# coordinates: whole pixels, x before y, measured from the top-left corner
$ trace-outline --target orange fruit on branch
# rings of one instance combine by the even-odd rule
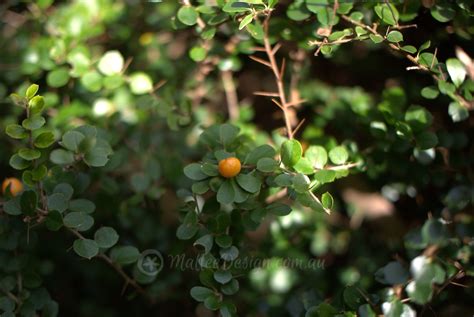
[[[240,173],[241,169],[241,164],[240,160],[234,157],[230,157],[219,161],[218,169],[220,174],[220,175],[226,178],[230,178],[234,177]]]
[[[5,194],[7,190],[7,187],[10,186],[9,189],[12,196],[16,196],[17,195],[22,191],[23,191],[23,185],[21,181],[19,179],[15,178],[7,178],[3,181],[2,186],[2,190],[3,194]]]

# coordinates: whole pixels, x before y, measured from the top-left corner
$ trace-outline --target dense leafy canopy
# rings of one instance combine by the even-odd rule
[[[19,191],[4,190],[0,202],[0,316],[143,316],[160,313],[181,316],[256,316],[375,316],[406,317],[426,314],[472,316],[473,286],[474,129],[471,112],[474,108],[473,11],[471,1],[206,0],[158,1],[77,0],[64,2],[48,0],[12,1],[1,4],[0,125],[1,177],[21,179]]]

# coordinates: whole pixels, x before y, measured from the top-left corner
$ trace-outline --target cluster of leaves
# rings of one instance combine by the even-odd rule
[[[292,211],[290,206],[280,202],[267,202],[280,192],[286,193],[302,205],[310,208],[315,211],[323,211],[329,213],[334,201],[330,193],[323,193],[320,200],[313,191],[320,191],[324,185],[347,175],[351,164],[345,164],[349,158],[349,154],[343,146],[336,146],[328,152],[321,146],[311,146],[303,153],[301,144],[296,140],[282,140],[278,154],[270,144],[255,146],[248,135],[239,134],[239,128],[230,124],[211,126],[202,132],[198,143],[209,150],[200,163],[191,163],[184,168],[185,175],[195,182],[192,186],[192,193],[181,192],[182,196],[189,200],[185,208],[186,213],[180,226],[177,231],[177,238],[185,240],[198,236],[193,245],[202,249],[199,262],[203,271],[201,281],[207,288],[196,286],[191,291],[191,296],[212,310],[220,309],[222,316],[231,316],[235,309],[233,305],[222,300],[224,295],[233,295],[238,289],[239,282],[234,276],[240,273],[230,265],[239,255],[239,238],[242,229],[252,231],[258,228],[267,215],[286,216]],[[219,175],[218,162],[230,157],[237,157],[242,163],[243,169],[236,177],[227,179]],[[203,207],[199,206],[198,199],[201,195],[207,198]],[[328,164],[328,158],[334,165]],[[214,254],[219,255],[217,260]]]
[[[317,31],[318,40],[312,40],[313,33],[309,32],[300,39],[300,43],[310,43],[309,50],[313,46],[318,46],[316,53],[321,52],[328,57],[332,57],[341,44],[356,41],[370,40],[375,44],[385,43],[390,48],[398,52],[412,64],[414,69],[422,70],[432,75],[436,84],[425,87],[421,94],[428,99],[433,99],[445,94],[452,99],[448,111],[454,123],[468,118],[468,111],[474,108],[473,103],[474,82],[466,76],[466,65],[457,58],[448,58],[445,63],[437,61],[436,50],[432,53],[427,51],[431,45],[431,41],[426,41],[418,47],[404,44],[403,30],[405,25],[398,24],[409,22],[416,18],[421,6],[417,1],[407,6],[403,4],[403,14],[399,13],[396,5],[388,3],[369,3],[357,6],[353,3],[324,0],[297,0],[288,6],[287,15],[289,19],[297,21],[310,21],[315,16],[317,21],[313,26]],[[278,1],[244,1],[235,0],[212,6],[204,4],[196,7],[185,5],[178,11],[177,21],[183,25],[176,25],[177,28],[197,25],[196,29],[204,40],[210,41],[216,33],[216,25],[227,22],[239,21],[238,30],[245,29],[254,40],[261,41],[264,35],[262,23],[258,16],[267,16],[277,5]],[[472,14],[471,8],[464,2],[457,3],[457,12],[451,3],[444,2],[430,7],[431,15],[440,22],[449,22],[458,13],[458,19],[468,19]],[[193,46],[189,53],[192,59],[199,62],[208,57],[209,45],[202,45]],[[343,20],[351,26],[337,31],[336,26],[342,25]],[[239,49],[243,53],[251,53],[252,49],[246,46]],[[381,31],[378,25],[387,28]],[[307,50],[308,44],[302,44]],[[288,31],[293,35],[293,29]],[[290,39],[295,40],[296,35]]]
[[[327,20],[328,13],[327,11],[331,4],[327,2],[323,7],[319,2],[315,10],[311,10],[312,6],[307,3],[308,9],[316,14],[321,26],[317,33],[322,37],[323,41],[312,41],[316,45],[320,45],[318,50],[331,58],[333,49],[337,49],[338,45],[352,41],[371,40],[374,44],[385,43],[393,50],[398,51],[414,65],[414,69],[420,69],[432,74],[437,86],[427,86],[420,92],[426,99],[435,99],[440,93],[449,96],[452,100],[448,110],[454,122],[465,120],[468,116],[468,110],[472,108],[472,95],[474,87],[472,79],[466,79],[466,68],[458,58],[450,58],[444,63],[438,61],[435,53],[427,52],[431,45],[431,41],[426,41],[418,47],[403,44],[404,38],[402,33],[398,30],[402,26],[398,22],[408,22],[417,17],[416,13],[420,8],[420,3],[413,2],[410,6],[404,8],[404,13],[400,14],[396,6],[388,3],[376,4],[372,9],[379,21],[371,21],[366,18],[368,12],[360,11],[351,11],[353,4],[344,4],[338,7],[333,19]],[[431,13],[439,22],[447,22],[455,16],[450,14],[454,11],[449,3],[431,6]],[[346,28],[342,30],[333,30],[333,26],[336,26],[339,22],[338,16],[352,25],[352,28]],[[466,16],[473,14],[465,3],[459,3],[460,13]],[[370,26],[373,22],[386,26],[386,30],[382,31]],[[451,82],[446,79],[450,78]]]
[[[252,194],[258,194],[261,209],[267,209],[273,205],[266,200],[271,192],[262,196],[260,186],[287,188],[289,197],[294,197],[301,205],[327,211],[333,206],[333,197],[328,193],[324,193],[321,200],[312,193],[313,189],[347,174],[352,164],[344,165],[349,157],[346,149],[331,142],[327,143],[331,149],[328,153],[323,146],[310,146],[303,155],[300,143],[295,140],[288,140],[281,143],[280,158],[275,160],[275,150],[269,145],[259,146],[241,155],[237,149],[234,154],[220,150],[208,154],[201,163],[193,163],[185,168],[185,174],[195,182],[192,188],[194,195],[203,195],[206,200],[201,211],[195,198],[178,232],[178,237],[189,240],[198,232],[211,242],[205,249],[205,255],[212,250],[212,240],[209,234],[216,234],[206,221],[202,222],[198,214],[206,213],[210,190],[216,194],[216,201],[224,205],[232,204],[232,214],[241,205],[253,200]],[[436,99],[440,94],[448,96],[451,100],[448,111],[452,121],[457,122],[467,119],[469,110],[473,108],[473,80],[467,76],[467,64],[456,58],[450,58],[444,63],[439,63],[435,52],[428,52],[432,42],[426,41],[418,48],[404,43],[404,37],[401,31],[406,27],[399,22],[408,22],[416,18],[421,5],[417,2],[403,7],[403,14],[399,13],[397,6],[389,3],[369,3],[357,6],[353,3],[333,1],[293,1],[287,8],[287,16],[294,21],[310,21],[319,39],[313,42],[310,31],[299,39],[290,27],[277,36],[310,42],[310,46],[300,44],[307,49],[317,45],[316,54],[321,52],[329,58],[334,56],[342,43],[369,40],[375,44],[384,43],[409,61],[415,69],[429,73],[437,84],[421,89],[421,95],[427,99]],[[400,285],[406,286],[406,294],[413,303],[423,305],[429,303],[437,289],[437,285],[463,274],[462,264],[455,270],[452,264],[462,259],[455,256],[444,260],[452,263],[449,269],[433,262],[433,254],[416,256],[412,261],[411,269],[412,279],[408,284],[409,274],[398,262],[393,262],[377,272],[376,277],[385,274],[397,282],[385,282],[381,277],[376,280],[393,285],[392,292],[367,296],[362,291],[349,288],[341,306],[335,308],[326,303],[306,307],[308,316],[335,315],[348,308],[357,310],[363,316],[374,316],[376,311],[381,311],[388,316],[411,316],[416,314],[414,309],[401,301],[402,295]],[[374,109],[368,109],[366,99],[360,100],[363,105],[351,104],[353,111],[361,117],[368,117],[364,122],[383,152],[407,153],[410,148],[418,164],[428,165],[434,161],[436,146],[445,146],[447,134],[439,135],[433,130],[433,115],[419,104],[406,107],[407,100],[402,89],[397,87],[385,90],[382,102]],[[176,27],[193,26],[203,40],[209,42],[218,30],[214,25],[225,23],[232,26],[243,38],[241,46],[247,39],[241,30],[245,30],[253,38],[252,42],[260,43],[265,41],[265,24],[278,1],[243,1],[234,0],[212,6],[204,4],[194,7],[187,2],[177,13]],[[215,150],[216,143],[225,150],[227,138],[233,140],[238,131],[227,126],[209,128],[201,137],[208,148]],[[217,162],[230,156],[236,156],[244,163],[244,172],[233,180],[223,180],[218,176]],[[222,294],[214,284],[209,289],[193,288],[203,292],[193,297],[210,309],[218,309]],[[430,7],[431,15],[440,22],[448,22],[456,15],[451,3],[443,3]],[[432,240],[432,223],[441,224],[440,220],[428,220],[423,229],[425,242],[421,249],[439,248]],[[205,60],[213,51],[208,45],[194,46],[190,52],[191,58],[198,62]],[[459,2],[458,19],[469,19],[470,9],[466,3]],[[375,153],[368,157],[366,166],[370,173],[377,173],[374,159],[379,160]],[[254,220],[261,219],[261,213],[250,212],[249,217]],[[352,26],[341,30],[334,28],[344,22]],[[343,166],[325,166],[328,156],[332,163]],[[240,53],[253,53],[254,49],[240,49]],[[336,109],[325,107],[333,116]],[[353,103],[352,95],[348,95],[348,103]],[[264,65],[271,66],[264,61],[255,59]],[[457,243],[462,243],[462,237],[458,237]],[[289,215],[290,209],[280,216]],[[211,305],[205,301],[213,298]],[[322,93],[324,102],[328,96]],[[317,22],[311,21],[314,14]],[[312,86],[310,93],[316,92]],[[270,178],[262,178],[262,173]],[[256,229],[249,226],[246,230]],[[199,245],[200,238],[194,243]]]
[[[380,283],[391,287],[380,290],[376,293],[365,293],[357,284],[346,287],[334,301],[330,304],[315,300],[307,310],[306,316],[319,316],[325,313],[335,316],[343,310],[346,316],[375,316],[381,312],[386,316],[417,316],[413,304],[426,305],[452,281],[467,273],[462,268],[469,264],[464,252],[452,252],[456,245],[462,244],[462,240],[467,237],[463,234],[457,234],[464,225],[458,224],[452,228],[440,219],[428,219],[422,227],[411,232],[405,237],[405,247],[415,254],[420,251],[424,252],[410,260],[409,267],[399,261],[393,261],[378,269],[373,277]],[[400,299],[405,293],[410,300],[410,305]]]
[[[48,14],[48,21],[44,31],[28,41],[20,41],[15,48],[21,51],[21,74],[34,80],[44,78],[48,86],[56,89],[45,96],[46,108],[59,105],[64,92],[69,90],[66,105],[70,103],[71,107],[57,107],[58,112],[53,119],[55,124],[67,126],[71,115],[88,118],[118,116],[125,122],[136,122],[144,115],[143,111],[132,106],[134,100],[153,106],[160,105],[160,114],[167,119],[169,125],[175,128],[188,122],[188,105],[184,100],[177,102],[176,97],[169,93],[156,96],[155,91],[158,86],[148,71],[128,71],[132,60],[118,50],[105,48],[101,41],[91,44],[112,25],[119,25],[119,19],[126,9],[125,4],[107,0],[102,2],[96,2],[92,5],[79,1],[59,7],[50,14],[49,11],[54,7],[51,0],[32,5],[39,16]],[[126,36],[121,29],[112,28],[112,39],[121,40]],[[154,67],[169,73],[169,65],[164,61]],[[150,45],[151,39],[145,37],[142,41],[144,45]],[[11,58],[18,56],[13,52]],[[11,76],[20,76],[19,72]]]
[[[313,0],[122,1],[101,0],[58,2],[42,0],[34,2],[11,1],[0,9],[6,15],[2,30],[2,61],[0,77],[0,100],[12,91],[21,92],[13,97],[19,107],[1,107],[0,123],[11,138],[0,138],[0,151],[13,154],[0,157],[6,176],[20,175],[27,188],[21,195],[0,200],[0,312],[4,315],[53,316],[66,314],[109,316],[166,313],[203,316],[203,306],[227,316],[249,314],[307,316],[414,316],[418,311],[455,308],[458,315],[464,315],[462,304],[473,292],[459,287],[472,282],[472,137],[472,62],[462,50],[453,51],[454,43],[468,51],[472,35],[472,6],[469,1],[388,1],[384,2]],[[199,274],[166,267],[158,277],[144,275],[138,270],[139,248],[153,248],[168,254],[192,253],[189,238],[199,252]],[[363,216],[363,209],[345,198],[346,188],[364,188],[381,193],[397,208],[387,227]],[[278,73],[291,116],[307,119],[292,139],[282,137],[281,129],[269,131],[279,124],[269,105],[251,93],[279,98],[271,87],[273,73]],[[119,300],[118,276],[106,266],[83,260],[93,258],[103,259],[125,279],[125,284],[160,305],[142,305],[141,298],[124,303]],[[230,180],[219,175],[217,163],[231,155],[243,162],[241,174]],[[324,270],[306,270],[280,265],[286,257],[306,262],[317,258],[327,264]],[[248,256],[268,259],[270,266],[244,269],[231,264]],[[278,70],[258,55],[270,46],[273,61],[286,60]],[[175,192],[184,186],[177,197],[187,202],[178,224]],[[336,86],[356,74],[352,81],[365,88]],[[37,96],[38,87],[32,81],[50,86],[45,96]],[[391,77],[396,66],[410,70],[398,78]],[[225,104],[232,124],[212,124],[225,122]],[[81,257],[65,256],[69,247]],[[403,218],[403,230],[398,228],[396,218]],[[63,287],[82,280],[81,287]],[[325,61],[312,56],[314,52],[323,54]],[[393,228],[397,237],[386,240]],[[391,50],[394,54],[380,54],[382,49]],[[73,235],[73,241],[59,235]],[[118,245],[119,236],[127,245]],[[420,23],[416,29],[407,23]]]
[[[98,135],[96,128],[89,126],[82,126],[65,132],[58,142],[62,148],[51,150],[57,139],[55,132],[46,127],[46,120],[42,115],[44,102],[43,97],[37,94],[39,86],[33,83],[26,91],[25,97],[14,93],[12,97],[18,106],[25,110],[26,116],[21,125],[11,124],[6,127],[6,133],[14,139],[21,140],[18,151],[10,158],[10,165],[17,170],[23,170],[23,183],[27,186],[25,190],[16,196],[11,197],[2,204],[4,212],[13,218],[2,216],[2,249],[6,252],[15,252],[12,265],[2,268],[2,289],[7,296],[2,298],[2,308],[9,317],[14,312],[22,316],[29,316],[40,310],[44,316],[56,316],[58,312],[57,303],[51,300],[47,291],[40,287],[42,283],[39,273],[32,269],[31,261],[36,259],[29,259],[28,249],[35,246],[23,240],[25,228],[16,224],[21,219],[40,233],[39,228],[45,228],[51,231],[57,231],[64,227],[77,237],[72,247],[79,256],[88,259],[100,256],[127,277],[127,283],[133,282],[150,283],[155,277],[144,274],[135,267],[133,279],[127,276],[120,268],[125,265],[136,264],[141,253],[134,246],[115,246],[120,237],[112,227],[101,227],[95,231],[93,239],[86,238],[80,233],[88,231],[94,226],[95,221],[93,216],[96,206],[91,200],[75,196],[82,194],[90,184],[90,177],[85,173],[67,171],[72,168],[80,170],[82,161],[89,167],[104,167],[113,151],[107,141]],[[24,256],[26,260],[20,260],[19,256]],[[15,278],[11,274],[17,274],[19,279]],[[110,254],[105,254],[111,247]]]
[[[27,71],[32,77],[43,71],[47,71],[46,81],[49,87],[58,88],[66,86],[70,82],[77,79],[85,90],[93,93],[103,90],[111,91],[120,89],[124,84],[128,84],[131,92],[135,94],[143,94],[153,91],[153,84],[151,78],[146,74],[142,72],[133,73],[127,76],[124,74],[125,68],[125,60],[121,53],[115,50],[103,52],[98,58],[92,55],[94,49],[87,45],[87,41],[101,33],[108,24],[116,21],[122,8],[121,4],[113,8],[110,1],[105,1],[92,8],[85,3],[78,2],[64,7],[52,16],[50,22],[51,35],[42,37],[30,46],[25,56]],[[39,5],[39,10],[47,10],[51,3],[46,2]]]
[[[71,246],[81,257],[102,259],[120,270],[125,266],[130,268],[130,279],[124,283],[139,293],[145,293],[132,283],[154,284],[149,292],[157,294],[162,289],[181,283],[179,272],[170,272],[166,278],[156,281],[155,276],[144,275],[136,266],[140,253],[132,244],[140,243],[161,250],[168,250],[169,241],[175,239],[174,227],[167,228],[147,209],[163,195],[173,200],[173,190],[165,193],[164,180],[172,184],[179,183],[183,177],[181,161],[187,154],[183,132],[170,133],[166,126],[176,129],[190,122],[189,99],[183,94],[175,94],[190,82],[182,80],[184,71],[191,69],[188,63],[177,63],[167,49],[173,38],[158,39],[146,29],[140,37],[130,40],[130,23],[122,23],[124,19],[133,19],[138,23],[159,24],[164,34],[172,35],[169,18],[158,21],[134,15],[142,9],[142,3],[135,3],[131,9],[130,3],[109,1],[54,3],[50,1],[39,1],[26,4],[12,2],[2,8],[2,13],[17,11],[25,15],[20,27],[2,39],[2,60],[6,63],[18,64],[14,71],[8,70],[1,75],[0,96],[3,101],[7,92],[18,91],[22,97],[14,97],[21,105],[29,103],[24,96],[32,80],[51,87],[41,98],[44,114],[50,115],[48,122],[39,129],[32,132],[33,145],[27,144],[28,135],[22,144],[2,137],[0,145],[6,153],[29,147],[42,154],[35,162],[15,156],[10,166],[23,170],[23,182],[36,194],[40,216],[15,229],[15,238],[22,239],[46,227],[59,231],[54,236],[65,235],[64,239],[55,239],[47,246],[30,242],[28,252],[50,250],[57,258],[41,257],[41,263],[59,265],[57,260],[68,261],[68,267],[82,262],[65,255],[66,246],[62,244],[73,231],[80,234]],[[2,107],[1,124],[10,136],[24,134],[16,122],[24,119],[26,107]],[[126,237],[120,233],[121,238],[127,241],[127,246],[104,246],[94,232],[103,224],[127,232]],[[85,285],[95,283],[94,275],[104,277],[102,281],[118,291],[103,296],[120,296],[120,287],[115,287],[119,276],[103,274],[106,267],[89,265],[87,271],[95,273],[81,276]],[[26,217],[21,206],[21,196],[1,203],[8,211],[6,215],[19,220]],[[97,308],[97,295],[83,296],[83,314],[105,314],[110,307]],[[178,4],[170,2],[159,6],[150,3],[151,10],[144,12],[148,17],[172,15]],[[73,277],[72,270],[54,279],[60,284]],[[1,157],[7,175],[15,175],[8,165],[8,155]],[[154,92],[160,84],[156,78],[169,80],[158,95]],[[151,133],[157,123],[161,124],[164,117],[165,121],[158,133]],[[169,148],[158,156],[156,149],[158,143],[161,149]],[[6,229],[2,234],[2,239],[11,240]],[[95,204],[102,212],[92,214]],[[64,304],[61,314],[67,314],[68,306]],[[60,191],[63,185],[68,187],[63,196]],[[181,249],[180,244],[170,244],[177,250]],[[26,7],[36,13],[27,15]],[[31,233],[25,229],[31,226],[35,228]],[[115,148],[114,154],[108,142]],[[41,184],[43,194],[38,188]]]
[[[468,146],[467,136],[461,131],[454,132],[438,128],[435,133],[432,125],[433,117],[426,109],[416,105],[406,106],[407,97],[404,91],[398,87],[385,90],[381,102],[375,104],[368,95],[363,93],[357,88],[341,88],[333,89],[319,83],[308,83],[309,90],[301,89],[304,97],[317,103],[324,95],[337,93],[340,97],[325,107],[319,118],[312,128],[306,131],[306,138],[319,142],[332,143],[331,138],[317,136],[318,127],[332,123],[336,114],[340,120],[340,124],[349,130],[363,127],[367,130],[360,134],[371,135],[374,139],[370,145],[370,151],[364,150],[367,172],[370,177],[381,178],[400,194],[408,187],[415,185],[418,191],[422,191],[424,187],[433,185],[445,191],[442,201],[446,209],[453,217],[467,207],[472,199],[468,197],[470,179],[456,174],[455,179],[438,170],[438,166],[446,164],[458,170],[465,170],[470,163],[463,160],[463,152]],[[462,246],[470,231],[468,223],[460,222],[449,223],[441,218],[427,220],[423,226],[410,232],[405,236],[405,247],[409,252],[411,275],[405,264],[396,261],[389,263],[375,273],[375,280],[392,287],[379,293],[363,294],[360,288],[355,292],[358,305],[353,307],[361,316],[371,316],[380,311],[389,316],[415,316],[416,312],[412,304],[427,305],[450,283],[466,274],[471,270],[466,258],[470,258],[471,251],[464,252],[470,247]],[[449,163],[440,159],[438,153],[440,147],[450,150]],[[335,303],[336,310],[350,308],[352,299]],[[410,299],[412,305],[400,300],[405,296]],[[358,122],[352,123],[355,114],[359,116]],[[314,93],[316,84],[319,92]],[[321,308],[312,308],[314,312]],[[455,203],[454,196],[459,198]],[[463,251],[457,249],[460,245]]]

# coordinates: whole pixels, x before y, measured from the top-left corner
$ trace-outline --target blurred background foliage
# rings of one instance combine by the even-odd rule
[[[402,30],[404,41],[417,49],[430,40],[429,64],[441,65],[433,72],[442,79],[440,85],[425,72],[405,69],[413,64],[374,39],[354,40],[347,44],[323,45],[320,56],[314,56],[317,47],[309,42],[324,39],[317,31],[327,29],[323,13],[311,6],[319,1],[262,1],[276,8],[270,19],[270,41],[283,44],[277,56],[288,59],[285,77],[292,100],[306,100],[296,107],[294,115],[305,120],[297,135],[304,148],[315,144],[330,149],[342,143],[350,154],[351,161],[362,162],[348,177],[327,185],[336,200],[331,216],[294,204],[290,215],[266,218],[253,230],[246,228],[246,237],[240,248],[248,254],[270,259],[296,258],[321,260],[325,267],[307,271],[276,266],[252,269],[239,277],[240,291],[230,298],[242,316],[332,316],[339,312],[344,316],[374,316],[372,309],[390,316],[452,316],[471,316],[474,312],[473,272],[474,120],[453,95],[455,89],[472,106],[474,65],[463,64],[466,71],[460,84],[445,77],[447,59],[456,57],[456,47],[467,56],[473,56],[473,13],[470,1],[392,1],[400,13],[400,23],[418,25]],[[230,120],[252,144],[282,144],[283,113],[266,97],[253,94],[257,91],[275,91],[272,71],[249,58],[262,39],[256,16],[239,30],[245,15],[226,6],[238,1],[158,1],[113,0],[35,1],[5,0],[0,5],[0,128],[23,120],[25,115],[7,96],[14,92],[24,95],[31,83],[40,84],[49,126],[58,138],[66,131],[85,124],[93,125],[115,151],[105,167],[65,171],[72,186],[80,178],[90,186],[82,195],[96,204],[95,226],[111,226],[119,233],[121,244],[160,251],[169,263],[168,255],[185,253],[195,257],[199,252],[175,237],[183,201],[176,192],[193,184],[183,173],[183,166],[200,159],[207,151],[195,145],[204,127]],[[214,315],[192,299],[188,291],[200,281],[198,272],[167,267],[152,281],[140,276],[133,266],[125,268],[146,288],[154,303],[126,288],[119,275],[102,261],[77,258],[71,247],[74,239],[68,231],[28,230],[20,219],[13,219],[2,212],[0,228],[0,309],[7,317],[12,304],[8,295],[12,274],[34,269],[30,292],[24,299],[40,307],[50,296],[59,306],[59,316],[133,316],[167,314],[182,316],[210,316]],[[0,178],[22,176],[9,165],[9,158],[19,144],[2,133],[0,140]],[[376,2],[358,2],[344,14],[361,12],[367,24],[389,18],[377,15]],[[420,266],[439,275],[425,277],[416,275]],[[23,316],[36,316],[32,308],[16,311]],[[261,1],[241,1],[258,11]],[[405,305],[400,301],[405,291],[414,299]],[[352,27],[339,20],[333,31]],[[332,8],[333,1],[320,1],[322,8]],[[50,311],[40,316],[55,316],[54,303]]]

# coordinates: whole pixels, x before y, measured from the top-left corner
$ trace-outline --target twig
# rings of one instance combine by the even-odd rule
[[[271,97],[277,97],[280,95],[277,93],[271,92],[258,91],[253,93],[253,94],[256,95]]]
[[[287,193],[287,189],[285,188],[272,195],[267,197],[265,201],[268,204],[272,203],[279,200],[285,197],[286,197]]]
[[[455,282],[451,281],[450,284],[464,288],[469,288],[469,286]]]
[[[315,200],[323,209],[328,215],[331,214],[331,211],[323,206],[323,205],[319,198],[311,191],[309,191],[309,193],[313,200]]]
[[[298,124],[294,130],[293,133],[296,134],[300,128],[301,128],[304,123],[306,119],[304,117]]]
[[[448,285],[453,284],[454,280],[464,277],[465,274],[463,269],[460,269],[459,271],[450,278],[439,288],[437,290],[435,293],[435,296],[439,295]]]
[[[323,169],[330,170],[335,170],[333,171],[339,170],[350,169],[350,168],[358,166],[360,163],[358,162],[354,162],[356,163],[351,163],[343,165],[335,166],[328,166]]]
[[[262,59],[258,58],[254,56],[250,56],[251,59],[264,65],[270,68],[272,68],[272,65],[268,62]]]
[[[128,68],[131,64],[133,60],[133,57],[129,57],[129,59],[128,57],[123,67],[121,72],[119,73],[124,74]]]
[[[198,26],[203,29],[206,27],[206,23],[198,16],[197,21]],[[191,6],[191,4],[189,0],[182,0],[183,4],[187,6]]]
[[[19,306],[21,306],[22,303],[19,298],[12,293],[8,291],[3,291],[5,295],[6,295],[11,299]]]
[[[237,120],[239,115],[238,100],[236,89],[232,75],[232,71],[228,70],[224,70],[226,71],[221,71],[221,76],[224,90],[226,97],[227,104],[229,116],[230,120],[233,121]]]
[[[278,107],[284,111],[284,109],[282,105],[275,99],[272,98],[271,101],[275,103]]]
[[[344,38],[337,40],[329,42],[326,39],[322,41],[316,41],[318,40],[313,41],[309,41],[309,45],[320,45],[320,46],[314,55],[318,56],[320,50],[322,46],[330,44],[330,45],[334,45],[347,43],[355,41],[361,41],[366,39],[364,38],[353,37],[351,38]]]
[[[327,34],[330,35],[332,32],[333,27],[337,12],[338,7],[339,9],[339,4],[338,0],[335,0],[334,2],[332,14],[332,20],[330,21],[330,25],[329,29],[325,29],[327,30]],[[317,56],[322,48],[322,47],[328,43],[328,36],[326,36],[316,51],[314,55],[316,55]]]
[[[147,293],[133,278],[129,277],[117,263],[113,262],[111,258],[104,254],[100,254],[97,256],[105,261],[120,274],[125,281],[126,285],[131,285],[135,290],[146,298],[152,304],[154,304],[156,300]]]
[[[366,293],[358,287],[356,285],[355,287],[357,290],[364,298],[369,304],[370,306],[375,307],[376,307],[375,304],[374,304]]]
[[[106,262],[123,278],[125,282],[125,286],[130,285],[139,293],[145,297],[151,304],[155,304],[155,299],[152,297],[132,278],[116,263],[108,256],[102,253],[95,257],[100,258]],[[70,232],[78,238],[82,240],[86,239],[81,233],[76,230],[69,228],[67,228]]]
[[[160,89],[160,88],[166,84],[166,80],[161,80],[156,84],[154,85],[152,91],[153,93]]]
[[[392,29],[403,30],[403,29],[412,28],[417,28],[417,24],[410,24],[406,25],[392,26]]]
[[[297,99],[297,100],[287,103],[287,106],[291,107],[299,105],[307,101],[306,99]]]
[[[303,49],[299,49],[294,52],[295,53],[289,54],[293,61],[289,88],[290,92],[290,104],[294,105],[298,105],[302,103],[299,92],[298,87],[301,76],[303,65],[306,55],[305,51]]]
[[[278,89],[279,100],[278,104],[273,98],[273,100],[283,111],[287,133],[289,139],[293,139],[293,135],[294,135],[291,121],[290,108],[288,104],[285,92],[283,80],[283,73],[285,66],[284,61],[281,67],[279,67],[276,61],[274,52],[276,52],[275,48],[279,48],[278,44],[274,47],[271,46],[268,33],[269,27],[269,20],[271,15],[269,12],[263,23],[264,33],[263,39],[265,51],[270,62],[266,62],[272,70],[274,74],[276,84]]]

